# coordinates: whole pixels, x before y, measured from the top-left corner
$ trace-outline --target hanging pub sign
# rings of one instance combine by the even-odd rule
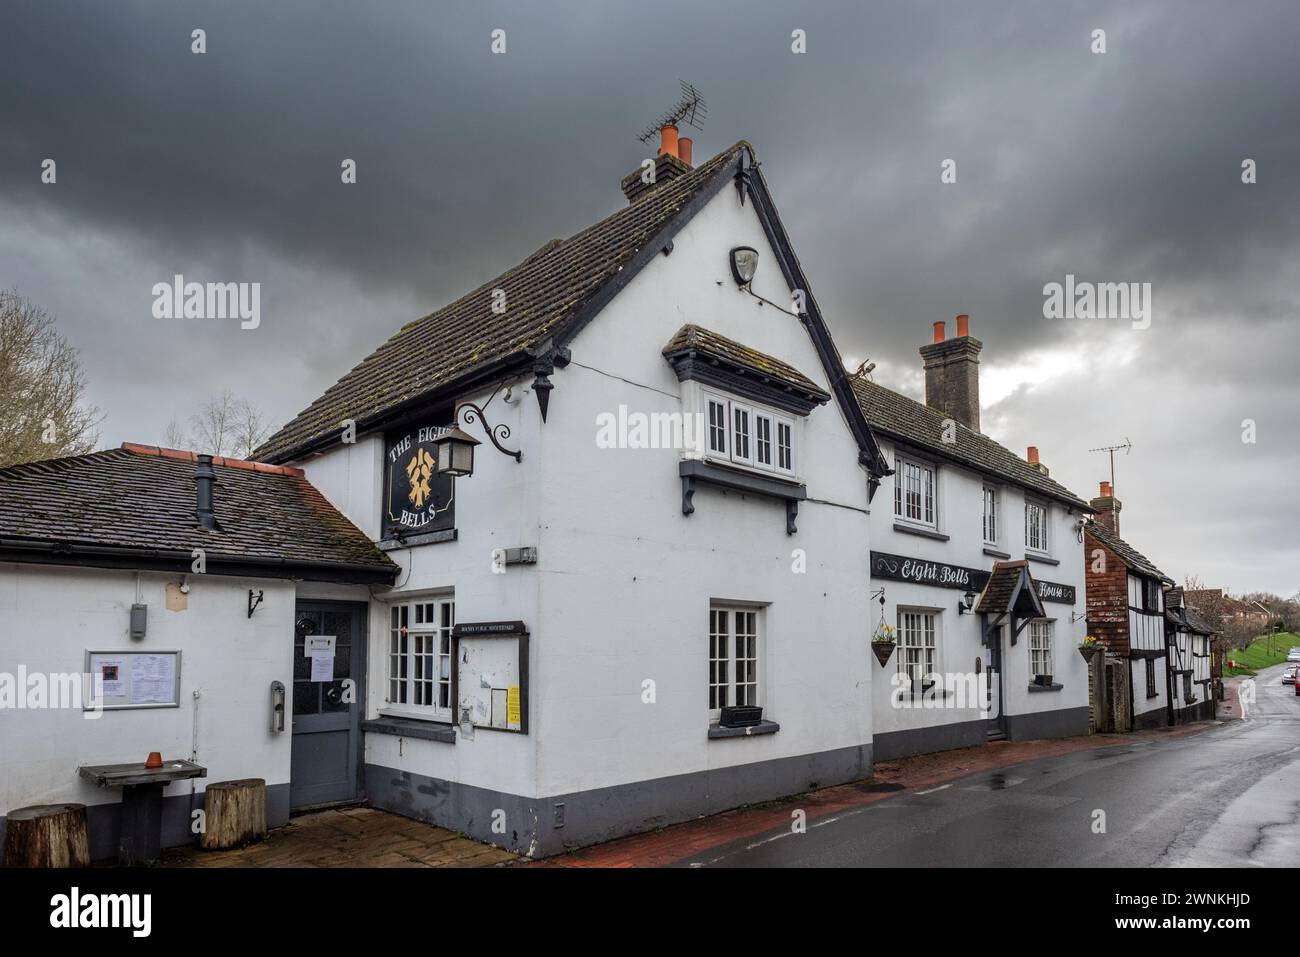
[[[436,470],[435,440],[449,429],[444,426],[424,423],[386,436],[386,479],[385,508],[388,531],[403,537],[421,533],[454,528],[454,478],[439,475]]]
[[[988,582],[990,571],[929,560],[872,551],[871,556],[871,573],[873,578],[877,578],[980,592]],[[1031,576],[1040,600],[1074,605],[1076,598],[1075,586],[1035,579]]]

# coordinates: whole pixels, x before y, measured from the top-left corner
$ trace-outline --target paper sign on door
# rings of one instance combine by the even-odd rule
[[[311,659],[311,667],[310,680],[314,682],[326,682],[334,680],[335,636],[309,635],[304,637],[304,654]]]

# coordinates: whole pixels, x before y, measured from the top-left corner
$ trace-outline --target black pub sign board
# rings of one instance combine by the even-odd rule
[[[987,583],[991,571],[874,551],[870,553],[872,577],[980,592]],[[1033,578],[1039,600],[1074,605],[1076,598],[1074,586]]]
[[[434,442],[448,427],[425,423],[386,435],[386,452],[385,511],[388,530],[410,535],[454,528],[454,478],[437,474]]]

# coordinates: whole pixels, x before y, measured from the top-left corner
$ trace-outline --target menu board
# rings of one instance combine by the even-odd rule
[[[84,708],[90,710],[97,706],[105,710],[179,707],[181,651],[86,651],[85,671],[91,682]]]

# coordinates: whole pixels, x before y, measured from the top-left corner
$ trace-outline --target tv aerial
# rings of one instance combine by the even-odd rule
[[[686,81],[680,81],[681,96],[674,106],[658,118],[639,135],[638,139],[643,143],[648,141],[658,134],[661,128],[666,125],[680,125],[683,121],[698,130],[702,131],[702,124],[707,112],[707,107],[699,90]]]
[[[1110,461],[1111,483],[1112,496],[1115,492],[1115,484],[1114,455],[1116,451],[1123,450],[1126,455],[1130,453],[1132,446],[1131,441],[1126,437],[1125,442],[1121,444],[1090,449],[1088,450],[1092,452],[1108,452]]]

